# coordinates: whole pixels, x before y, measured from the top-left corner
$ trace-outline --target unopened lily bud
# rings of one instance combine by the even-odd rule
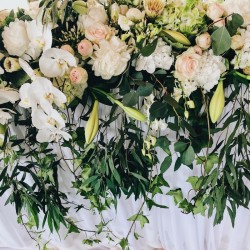
[[[214,26],[218,27],[222,27],[225,26],[225,19],[221,18],[223,19],[219,18],[215,20],[214,21]]]
[[[72,84],[85,84],[87,82],[88,78],[88,74],[86,70],[80,67],[77,67],[73,68],[70,72],[70,79]]]
[[[85,127],[85,135],[86,143],[89,144],[92,142],[95,137],[97,133],[99,124],[98,111],[98,104],[99,104],[97,100],[95,100],[93,107],[93,108],[90,115]]]
[[[8,71],[9,73],[17,71],[21,69],[18,58],[7,57],[4,61],[4,67],[7,73]]]
[[[242,36],[238,35],[234,35],[231,40],[231,47],[233,50],[237,50],[241,49],[244,45],[244,38],[243,40]]]
[[[223,83],[224,82],[220,81],[212,98],[210,102],[209,108],[209,112],[211,120],[213,123],[217,122],[221,115],[223,111],[225,104],[225,99],[224,94]]]
[[[115,22],[115,24],[118,20],[118,18],[120,10],[119,6],[116,2],[112,4],[110,8],[110,15],[112,22]]]
[[[93,46],[91,42],[89,40],[85,39],[83,40],[79,43],[77,49],[78,47],[78,52],[85,58],[87,58],[91,56],[93,52]]]
[[[193,101],[191,100],[187,101],[186,103],[190,109],[196,108],[195,107],[195,105]]]
[[[224,9],[220,4],[216,3],[211,3],[213,4],[209,4],[207,10],[206,14],[210,19],[215,20],[223,16],[225,10]]]
[[[212,42],[210,34],[207,32],[205,33],[204,33],[200,35],[196,38],[196,43],[202,50],[206,50],[211,46],[211,42]]]
[[[187,120],[189,117],[189,112],[186,110],[185,109],[184,115]]]
[[[62,49],[66,51],[67,51],[73,55],[75,54],[74,50],[70,45],[66,44],[64,45],[62,45],[61,48]]]
[[[164,29],[163,31],[174,40],[182,44],[187,45],[191,45],[191,44],[187,37],[181,33],[173,30],[168,30]]]
[[[250,75],[250,66],[246,67],[243,69],[243,71],[246,75]]]

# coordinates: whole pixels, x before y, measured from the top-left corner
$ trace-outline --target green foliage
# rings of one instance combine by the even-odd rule
[[[225,28],[224,26],[219,28],[215,31],[213,33],[211,36],[212,40],[212,45],[213,51],[215,55],[220,55],[224,53],[225,52],[230,49],[231,43],[231,37],[226,27]]]

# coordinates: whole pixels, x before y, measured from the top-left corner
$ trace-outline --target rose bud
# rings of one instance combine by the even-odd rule
[[[209,4],[207,10],[206,14],[210,19],[215,20],[223,16],[225,10],[224,10],[222,6],[217,3],[211,3],[213,4]]]
[[[232,38],[231,43],[231,47],[233,50],[237,50],[241,49],[244,45],[244,41],[242,37],[243,36],[238,35],[234,35]]]
[[[125,16],[128,10],[128,6],[126,5],[121,5],[119,6],[120,8],[120,14]]]
[[[4,61],[4,67],[6,71],[10,73],[13,72],[17,71],[21,69],[18,59],[18,58],[7,57]]]
[[[91,56],[93,52],[93,46],[91,42],[89,40],[85,39],[81,41],[78,45],[78,52],[85,58],[87,58]]]
[[[66,44],[64,45],[62,45],[61,48],[62,49],[66,51],[67,51],[73,55],[75,54],[74,50],[73,49],[70,45]]]
[[[83,84],[87,83],[88,78],[88,74],[86,70],[80,67],[77,67],[73,68],[70,72],[70,79],[72,84]]]
[[[207,50],[211,45],[211,38],[210,34],[206,32],[207,33],[204,33],[200,35],[196,38],[196,44],[203,50]]]

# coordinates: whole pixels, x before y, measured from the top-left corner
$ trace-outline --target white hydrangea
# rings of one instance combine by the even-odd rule
[[[92,59],[89,63],[93,65],[92,68],[96,76],[100,76],[104,79],[108,80],[109,79],[113,76],[117,76],[123,73],[127,66],[127,64],[130,59],[130,54],[127,48],[127,46],[125,42],[121,41],[118,37],[114,36],[109,40],[111,41],[102,40],[99,45],[98,47],[96,44],[94,55]]]
[[[174,58],[171,54],[172,50],[171,46],[169,46],[160,38],[159,40],[158,38],[157,46],[155,50],[151,55],[147,57],[139,56],[139,57],[136,62],[135,69],[138,71],[145,70],[149,73],[154,73],[157,68],[168,70],[169,70],[173,63],[174,59]]]
[[[226,67],[223,61],[222,57],[213,55],[213,53],[211,49],[209,52],[205,52],[201,59],[202,61],[202,66],[199,71],[197,75],[195,80],[198,86],[203,88],[206,92],[208,92],[216,85],[217,85],[219,80],[222,73],[226,71]]]

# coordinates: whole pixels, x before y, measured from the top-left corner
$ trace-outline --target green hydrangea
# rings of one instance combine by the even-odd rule
[[[205,15],[205,11],[202,11],[202,7],[201,5],[197,5],[196,1],[187,1],[185,5],[177,4],[173,2],[173,3],[166,5],[166,6],[161,16],[159,16],[156,20],[156,22],[164,26],[164,28],[171,30],[175,30],[179,32],[183,33],[187,35],[197,34],[199,30],[205,23],[204,17]]]

